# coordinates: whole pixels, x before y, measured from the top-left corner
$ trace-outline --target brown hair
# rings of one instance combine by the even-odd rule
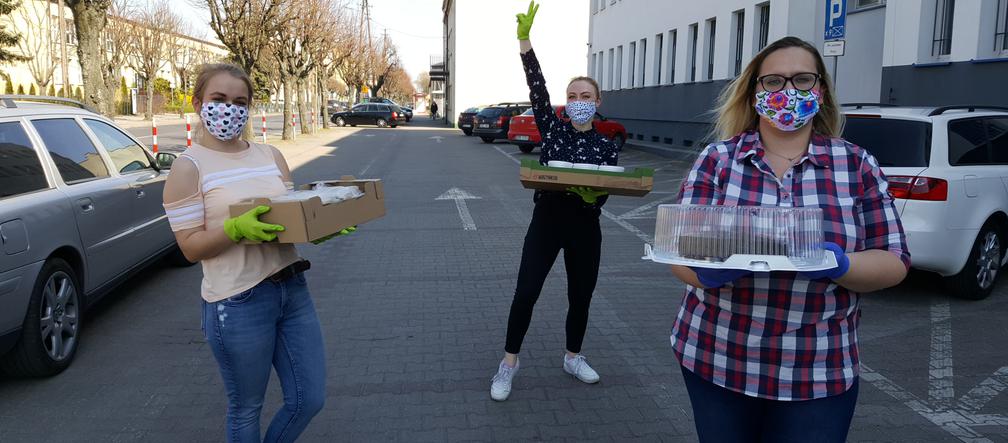
[[[598,82],[594,79],[590,77],[586,76],[579,76],[571,79],[568,85],[568,87],[572,84],[579,81],[583,81],[589,83],[595,89],[596,93],[596,99],[601,99],[600,88]]]
[[[820,92],[820,109],[814,118],[812,126],[815,133],[830,137],[839,136],[843,126],[843,115],[839,107],[831,79],[820,54],[813,45],[796,37],[789,36],[773,42],[757,54],[748,64],[741,74],[721,92],[716,110],[717,116],[713,136],[721,140],[729,139],[745,131],[756,129],[759,117],[755,109],[754,99],[758,82],[757,78],[762,64],[769,55],[777,50],[795,47],[806,50],[814,56],[817,72],[820,77],[818,85]]]
[[[248,90],[248,98],[250,102],[253,98],[253,87],[252,82],[248,74],[239,66],[233,64],[223,63],[214,63],[212,64],[204,64],[199,68],[197,77],[194,86],[194,97],[203,102],[203,97],[208,81],[219,73],[226,73],[244,82]]]

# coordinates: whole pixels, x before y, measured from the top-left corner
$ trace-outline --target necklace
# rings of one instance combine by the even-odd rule
[[[789,163],[794,164],[796,160],[797,160],[801,157],[806,154],[806,152],[802,152],[797,155],[793,157],[788,157],[778,153],[768,150],[764,148],[764,152],[765,152],[783,159],[787,160]]]

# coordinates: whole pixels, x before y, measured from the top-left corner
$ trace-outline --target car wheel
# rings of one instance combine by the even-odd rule
[[[518,145],[519,148],[522,153],[531,153],[534,149],[534,145],[524,144],[522,145]]]
[[[618,149],[618,151],[622,151],[625,144],[626,140],[625,136],[619,134],[615,136],[613,140],[616,144]]]
[[[490,137],[481,137],[482,141],[485,143],[491,144],[494,142],[494,138]]]
[[[383,128],[388,127],[388,121],[382,118],[378,118],[380,119],[377,119],[376,124],[378,127]]]
[[[177,245],[165,258],[168,264],[175,267],[187,267],[195,265],[196,263],[189,261],[182,252]]]
[[[339,127],[344,127],[347,125],[346,124],[345,120],[341,117],[337,117],[335,120],[335,124]]]
[[[473,134],[471,130],[463,130],[464,135],[467,136],[472,136]]]
[[[0,366],[4,373],[20,376],[49,376],[57,374],[67,368],[72,361],[78,348],[82,308],[80,286],[75,272],[63,259],[51,258],[43,267],[35,284],[19,341]]]
[[[974,300],[980,300],[989,296],[992,291],[1001,267],[1005,243],[1003,234],[994,223],[988,222],[981,230],[971,250],[970,255],[962,271],[946,280],[950,290],[957,297]]]

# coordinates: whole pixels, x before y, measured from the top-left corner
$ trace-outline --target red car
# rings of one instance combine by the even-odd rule
[[[530,153],[537,146],[541,145],[541,136],[536,124],[532,108],[524,113],[511,119],[508,134],[508,140],[513,144],[517,145],[522,153]],[[596,113],[593,123],[595,130],[616,143],[621,151],[626,141],[626,131],[624,126],[617,122],[609,120],[600,114]],[[555,106],[556,115],[566,121],[570,120],[565,113],[565,106]]]

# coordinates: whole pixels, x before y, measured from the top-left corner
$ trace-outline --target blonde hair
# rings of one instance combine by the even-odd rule
[[[820,78],[817,84],[820,92],[820,109],[813,119],[812,126],[815,133],[830,137],[838,137],[843,127],[843,115],[840,109],[830,77],[820,54],[814,46],[796,37],[785,37],[770,44],[756,55],[737,78],[728,85],[720,94],[716,111],[717,117],[712,136],[719,140],[727,140],[743,132],[758,128],[758,117],[754,103],[760,68],[767,57],[777,50],[795,47],[806,50],[814,56],[817,72]]]
[[[583,81],[589,83],[594,89],[596,93],[596,99],[601,99],[600,88],[598,82],[594,79],[590,77],[586,76],[579,76],[571,79],[568,84],[568,88],[574,83],[579,81]]]
[[[197,77],[194,84],[194,96],[202,102],[204,101],[204,95],[207,84],[211,78],[221,73],[226,73],[244,82],[248,90],[248,98],[251,103],[254,95],[254,88],[251,79],[244,69],[237,65],[225,63],[213,63],[200,66]]]

